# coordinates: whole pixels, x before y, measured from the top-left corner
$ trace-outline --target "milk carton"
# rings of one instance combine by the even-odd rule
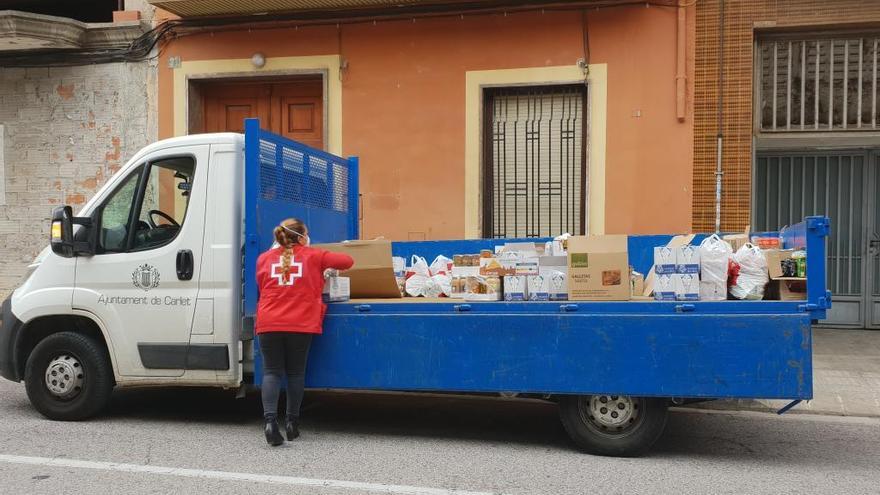
[[[555,272],[550,272],[544,276],[549,278],[548,296],[549,300],[554,301],[568,300],[568,287],[567,274],[559,271],[553,271]]]
[[[526,301],[529,297],[527,277],[523,276],[505,276],[503,289],[505,301]]]
[[[654,284],[654,296],[657,301],[676,301],[676,294],[675,290],[676,286],[675,277],[676,274],[656,274]]]
[[[662,246],[654,247],[654,267],[656,275],[667,274],[672,274],[677,272],[677,251],[675,247]]]
[[[538,275],[527,277],[528,295],[528,299],[531,301],[549,301],[550,285],[550,278],[546,276]]]
[[[676,274],[674,276],[675,296],[677,301],[698,301],[700,298],[700,285],[699,276],[696,274]]]
[[[698,275],[700,271],[700,252],[698,246],[686,245],[675,248],[676,254],[676,272],[680,274],[693,274]]]

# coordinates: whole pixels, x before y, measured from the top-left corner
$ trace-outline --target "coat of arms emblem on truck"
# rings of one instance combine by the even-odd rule
[[[143,290],[148,291],[159,286],[160,279],[160,275],[158,270],[154,267],[148,264],[143,264],[135,269],[132,275],[132,280],[134,286]]]

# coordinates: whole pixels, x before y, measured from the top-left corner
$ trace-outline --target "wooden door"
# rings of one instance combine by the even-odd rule
[[[280,83],[259,83],[253,84],[225,83],[208,86],[204,92],[205,124],[205,132],[243,132],[243,122],[245,118],[255,117],[260,118],[262,125],[273,132],[318,149],[324,149],[323,96],[323,82],[319,79],[305,79]]]
[[[323,122],[323,85],[321,80],[309,80],[300,82],[280,84],[273,84],[271,102],[272,131],[299,142],[320,149],[324,149]]]

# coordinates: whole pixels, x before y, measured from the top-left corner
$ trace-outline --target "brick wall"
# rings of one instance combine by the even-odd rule
[[[0,177],[5,178],[5,191],[0,187],[0,295],[5,295],[17,284],[27,264],[47,245],[49,216],[53,207],[68,203],[76,210],[137,150],[156,139],[155,68],[148,63],[117,63],[91,66],[51,68],[0,68],[0,124],[4,129]]]
[[[880,24],[880,1],[856,0],[727,0],[725,4],[724,51],[724,119],[722,130],[724,135],[723,164],[722,231],[740,231],[750,223],[751,168],[752,164],[752,93],[754,32],[756,28],[772,30],[837,28],[873,26]],[[702,0],[697,3],[694,120],[693,230],[710,231],[714,229],[714,200],[716,155],[719,40],[719,0]]]

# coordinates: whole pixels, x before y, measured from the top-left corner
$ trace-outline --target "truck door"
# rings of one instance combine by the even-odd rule
[[[205,219],[209,145],[171,148],[155,152],[121,178],[93,211],[97,240],[96,254],[91,257],[79,257],[77,261],[73,308],[95,314],[108,331],[120,376],[181,376],[187,367],[194,310],[198,294]]]

